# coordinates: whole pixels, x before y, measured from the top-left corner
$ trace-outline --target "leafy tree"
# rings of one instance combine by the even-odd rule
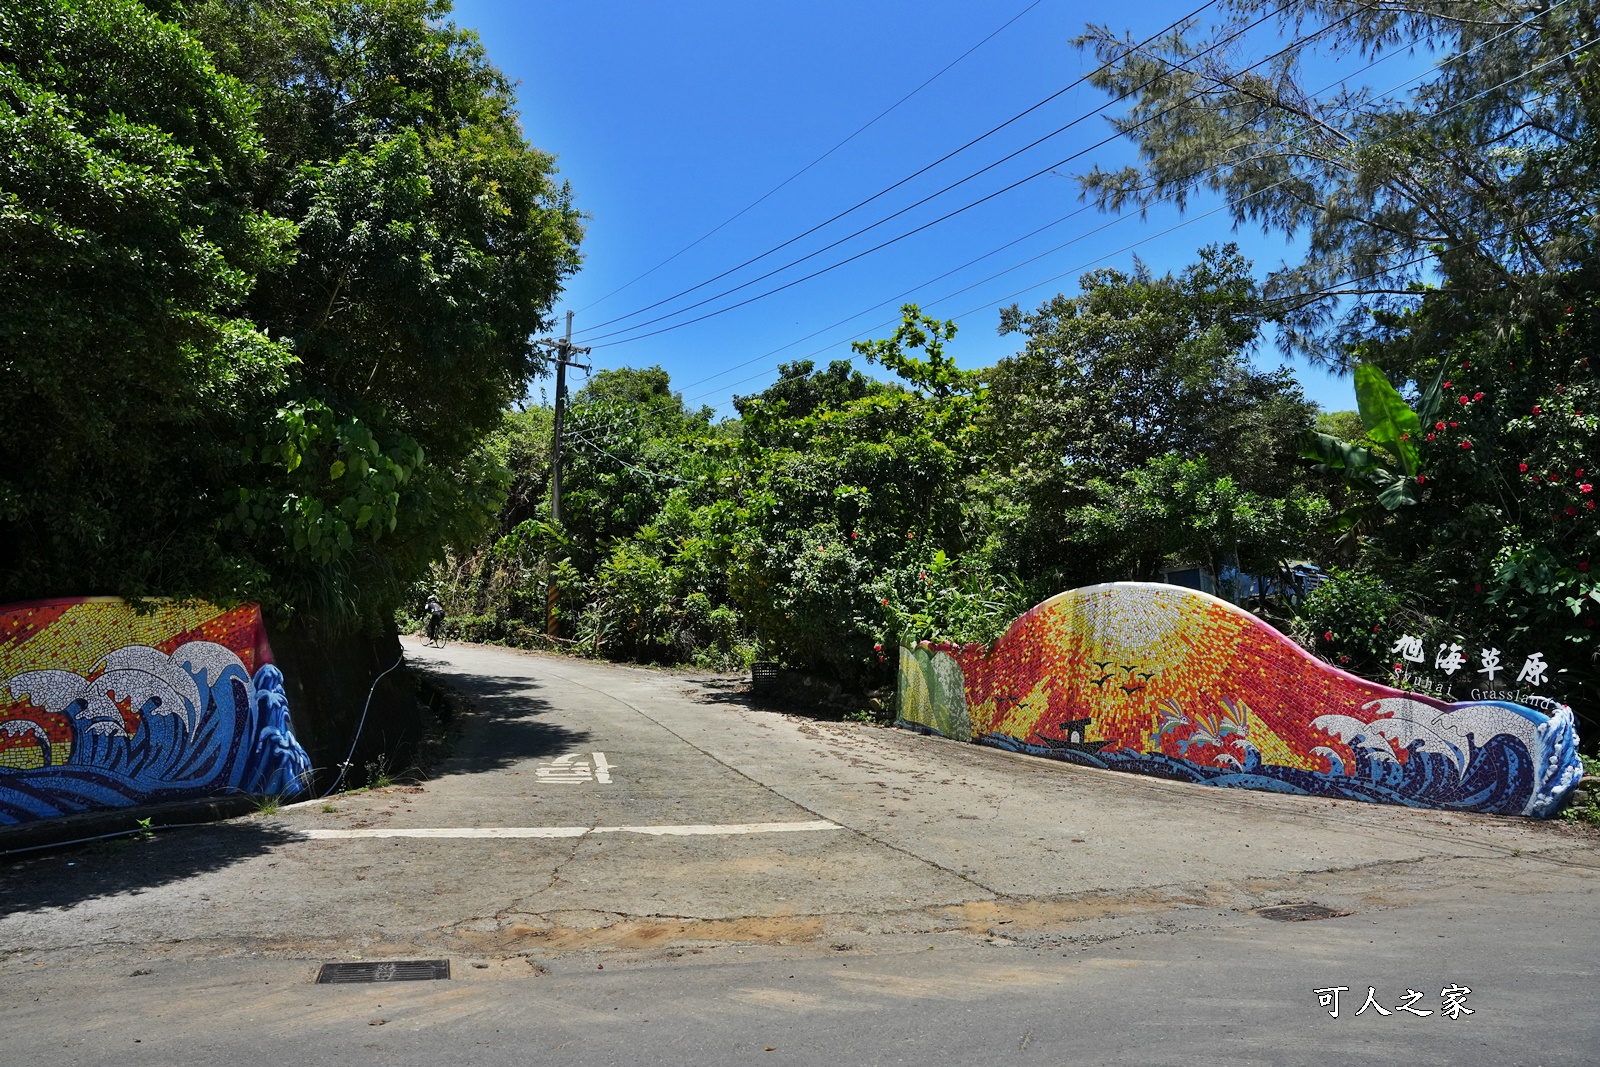
[[[1410,306],[1416,283],[1435,267],[1467,288],[1504,292],[1495,309],[1500,324],[1552,324],[1550,299],[1573,264],[1590,256],[1594,194],[1594,7],[1588,2],[1508,4],[1478,0],[1342,0],[1228,0],[1208,30],[1194,23],[1143,47],[1105,27],[1092,27],[1078,42],[1106,64],[1091,76],[1099,87],[1134,101],[1114,124],[1136,143],[1143,162],[1115,170],[1094,169],[1082,178],[1084,193],[1107,210],[1172,201],[1182,209],[1203,189],[1223,195],[1235,222],[1306,237],[1304,257],[1269,274],[1264,293],[1281,308],[1285,342],[1335,366],[1349,365],[1353,347],[1373,334],[1372,312]],[[1437,66],[1410,92],[1392,95],[1342,83],[1326,96],[1316,81],[1330,55],[1372,59],[1406,47],[1440,55]],[[1246,60],[1240,48],[1210,50],[1264,17],[1291,45],[1269,63]]]
[[[945,344],[954,339],[958,329],[953,321],[941,321],[921,313],[917,304],[909,303],[902,306],[902,323],[894,335],[886,339],[852,342],[852,350],[883,366],[921,391],[939,400],[945,400],[959,393],[972,391],[978,387],[979,376],[973,372],[960,370],[944,352]],[[925,359],[910,355],[908,351],[920,349],[926,353]]]
[[[133,0],[17,0],[0,11],[0,270],[0,393],[6,397],[6,433],[0,437],[0,600],[91,593],[242,595],[266,579],[259,559],[218,537],[246,458],[245,440],[267,420],[294,367],[291,345],[247,316],[246,303],[261,274],[286,269],[293,258],[294,225],[248,198],[249,175],[266,157],[254,124],[256,105],[246,86],[216,68],[206,51],[182,30]]]
[[[1025,349],[994,367],[981,421],[986,431],[986,451],[998,460],[990,481],[996,503],[1000,559],[1026,574],[1058,569],[1062,586],[1119,576],[1083,559],[1060,517],[1094,499],[1091,482],[1114,480],[1163,456],[1204,457],[1214,475],[1231,477],[1243,490],[1282,498],[1297,480],[1296,443],[1313,414],[1288,369],[1265,373],[1253,369],[1246,355],[1262,327],[1262,305],[1246,260],[1231,246],[1203,249],[1199,261],[1180,274],[1157,277],[1142,265],[1131,274],[1108,269],[1084,276],[1079,297],[1058,296],[1030,314],[1013,307],[1002,314],[1001,330],[1025,334]]]
[[[291,552],[277,551],[274,567],[324,613],[372,617],[390,609],[441,545],[466,545],[493,521],[507,477],[477,447],[542,365],[531,338],[543,329],[563,277],[576,269],[580,225],[566,186],[556,184],[552,159],[523,141],[510,84],[488,61],[475,35],[446,21],[450,5],[439,0],[209,0],[188,10],[185,22],[258,97],[267,161],[252,174],[251,198],[297,223],[296,257],[290,267],[263,277],[248,305],[253,318],[292,343],[299,360],[285,422],[266,434],[260,457],[275,473],[254,486],[246,528],[275,514],[287,517]],[[341,472],[393,466],[397,477],[376,486],[345,482]],[[335,437],[367,443],[342,469],[330,448]],[[292,433],[297,416],[318,428],[302,458]],[[369,511],[388,494],[389,528],[372,524]],[[305,555],[300,543],[333,548]]]
[[[6,8],[0,119],[11,135],[2,166],[9,291],[3,337],[8,390],[36,421],[19,477],[0,487],[0,518],[20,565],[5,570],[9,596],[77,591],[260,597],[279,617],[303,611],[333,626],[380,623],[444,544],[467,543],[494,520],[507,475],[478,444],[541,366],[529,343],[575,262],[579,220],[547,157],[522,141],[509,87],[472,36],[447,23],[448,5],[408,0],[221,0],[168,7],[170,22],[141,5],[102,0],[81,6],[32,2]]]
[[[834,360],[825,371],[817,371],[811,359],[779,364],[779,378],[759,394],[735,397],[733,402],[742,422],[741,431],[745,439],[754,443],[776,444],[764,436],[764,427],[809,416],[822,408],[838,408],[850,402],[891,388],[854,369],[849,360]]]
[[[1170,453],[1124,473],[1114,481],[1095,479],[1090,485],[1092,500],[1063,517],[1075,544],[1098,559],[1105,573],[1147,581],[1157,580],[1166,560],[1177,559],[1203,566],[1221,582],[1219,588],[1232,599],[1239,600],[1238,575],[1275,576],[1284,573],[1289,563],[1303,554],[1306,531],[1327,518],[1328,500],[1296,485],[1282,498],[1264,496],[1246,489],[1230,476],[1215,477],[1205,456],[1189,459]],[[1235,575],[1233,586],[1223,580],[1226,575]]]

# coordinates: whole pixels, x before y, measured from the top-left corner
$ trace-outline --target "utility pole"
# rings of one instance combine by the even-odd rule
[[[561,490],[562,436],[566,394],[566,370],[569,365],[589,372],[590,366],[572,360],[575,354],[589,354],[590,348],[573,345],[571,340],[574,312],[569,309],[566,314],[565,334],[563,338],[539,342],[554,346],[557,378],[553,425],[551,518],[556,527],[562,525]],[[547,592],[547,607],[546,630],[549,635],[555,635],[555,608],[557,589],[553,575],[553,561],[547,561],[547,572],[550,576]]]
[[[552,521],[558,525],[562,524],[561,491],[562,434],[566,395],[566,367],[571,366],[588,372],[590,367],[572,360],[573,354],[589,354],[590,348],[573,346],[571,340],[574,312],[570,310],[566,314],[565,336],[552,342],[556,353],[556,392],[553,427],[552,464]]]

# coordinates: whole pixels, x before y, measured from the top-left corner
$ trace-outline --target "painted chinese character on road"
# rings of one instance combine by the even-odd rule
[[[581,754],[570,754],[558,757],[549,763],[536,768],[536,776],[541,781],[565,784],[579,784],[584,783],[611,784],[610,772],[611,766],[603,752],[595,752],[586,757]]]

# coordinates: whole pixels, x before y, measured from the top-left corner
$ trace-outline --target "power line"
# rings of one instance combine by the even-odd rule
[[[1199,221],[1244,201],[1261,195],[1285,183],[1291,179],[1283,180],[1249,194],[1235,202],[1225,202],[1217,207],[1173,225],[1157,233],[1146,236],[1115,251],[1095,258],[1069,270],[1031,284],[997,300],[992,299],[953,317],[958,321],[978,312],[1016,298],[1042,286],[1051,284],[1078,273],[1106,260]],[[1600,39],[1597,38],[1577,46],[1572,50],[1541,65],[1507,79],[1494,86],[1438,112],[1421,116],[1416,120],[1387,134],[1374,143],[1380,143],[1421,123],[1439,118],[1465,105],[1499,90],[1514,82],[1537,72],[1560,61]],[[772,369],[768,368],[759,373],[685,399],[685,403],[711,396],[738,385],[764,377]],[[1017,268],[1014,267],[926,303],[924,307],[932,307]],[[1430,252],[1417,258],[1393,265],[1366,277],[1382,276],[1426,260],[1440,254],[1435,252]],[[1348,279],[1337,285],[1309,293],[1295,294],[1300,298],[1314,298],[1322,294],[1332,292],[1341,286],[1360,279]],[[849,339],[843,339],[824,346],[799,358],[806,358],[820,354],[845,343]],[[888,320],[865,331],[857,331],[855,336],[892,325],[895,320]],[[1130,216],[1119,216],[1118,222]]]
[[[909,92],[813,160],[720,224],[649,269],[579,310],[585,311],[625,290],[697,246],[772,196],[819,164],[852,140],[905,103],[984,45],[1038,6],[1044,0],[1034,0],[1029,5]],[[600,323],[594,328],[600,328],[608,323]]]
[[[790,245],[873,202],[1002,130],[1082,84],[1112,64],[1108,61],[1064,87],[900,180],[805,231],[737,265],[693,286],[629,313],[599,323],[587,329],[597,330],[643,313],[696,291],[754,263]],[[1207,0],[1201,6],[1128,49],[1128,54],[1191,20],[1219,0]]]
[[[748,303],[752,302],[753,299],[758,299],[767,295],[771,295],[784,289],[800,283],[815,277],[819,274],[824,273],[827,271],[843,265],[871,252],[886,246],[887,244],[891,244],[898,240],[902,239],[930,226],[934,225],[941,221],[948,219],[951,215],[960,213],[959,209],[957,212],[953,212],[949,215],[943,216],[939,219],[934,220],[934,222],[918,228],[900,236],[892,241],[886,242],[867,250],[864,252],[848,258],[827,268],[823,271],[816,272],[803,278],[798,279],[783,286],[780,286],[763,294],[759,297],[744,301],[719,310],[712,314],[720,314],[726,311],[733,310]],[[1529,23],[1536,20],[1538,18],[1548,14],[1548,12],[1542,12],[1540,13],[1512,26],[1491,38],[1479,42],[1464,52],[1445,57],[1439,61],[1431,65],[1434,70],[1442,66],[1446,63],[1455,61],[1467,55],[1469,55],[1474,51],[1486,44],[1499,39],[1516,30],[1517,29],[1524,27]],[[1307,42],[1313,39],[1318,35],[1332,29],[1336,28],[1341,23],[1354,15],[1358,12],[1354,10],[1343,19],[1324,27],[1323,27],[1314,33],[1303,38],[1298,39],[1290,45],[1271,56],[1270,56],[1253,66],[1259,66],[1283,54],[1283,52],[1287,51],[1291,48],[1298,46],[1302,46]],[[1335,84],[1342,84],[1348,81],[1349,78],[1368,70],[1380,63],[1392,58],[1396,55],[1401,54],[1397,51],[1390,51],[1383,56],[1367,64],[1359,70],[1355,71],[1334,83],[1330,83],[1329,87],[1325,87],[1324,90],[1319,90],[1319,93],[1325,90]],[[800,343],[819,333],[826,332],[826,330],[834,328],[833,326],[829,326],[815,332],[794,342],[788,344],[766,355],[771,355]],[[610,343],[613,345],[622,343],[626,343],[626,341],[642,339],[643,337],[653,336],[658,333],[665,332],[665,330],[658,330],[628,338],[621,341],[615,341]],[[717,297],[713,297],[691,306],[690,308],[685,308],[681,309],[677,312],[672,313],[668,315],[662,316],[650,321],[652,322],[661,321],[661,318],[669,318],[673,314],[678,314],[684,311],[689,310],[693,307],[698,307]],[[967,266],[979,261],[988,255],[992,255],[996,251],[998,251],[1017,242],[1011,242],[1007,245],[1001,246],[1001,249],[997,249],[965,264],[961,267],[955,268],[957,270],[963,269]],[[735,289],[726,291],[725,293],[718,295],[727,295],[732,292],[737,291],[738,288],[742,288],[757,281],[761,280],[766,277],[770,277],[772,273],[777,273],[777,271],[773,271],[749,282],[744,283],[744,286],[735,287]],[[680,326],[686,326],[713,316],[708,314],[708,315],[698,317],[695,319],[676,324],[668,329],[674,329]],[[865,311],[856,313],[856,315],[849,316],[845,319],[840,321],[839,323],[835,323],[834,326],[842,324],[850,319],[874,309],[879,306],[890,301],[884,301],[877,305],[874,305],[873,308],[869,308]],[[1060,219],[1056,220],[1056,222],[1040,228],[1040,229],[1033,232],[1036,233],[1041,231],[1039,230],[1050,228],[1049,226],[1058,224],[1063,221],[1081,212],[1074,212]],[[1106,139],[1084,151],[1088,151],[1117,139],[1117,136]],[[1081,155],[1083,153],[1076,153],[1074,156],[1060,162],[1047,169],[1054,169],[1054,167],[1059,166],[1066,162],[1070,162],[1072,158],[1076,158],[1077,155]],[[1238,32],[1242,33],[1249,29],[1254,28],[1255,25],[1259,25],[1260,21],[1265,21],[1259,19],[1256,23],[1252,23],[1251,25],[1244,28],[1245,29]],[[1553,7],[1558,8],[1568,3],[1572,0],[1559,0],[1559,2]],[[937,277],[924,284],[928,284],[941,278],[948,276],[949,273],[954,273],[951,271]],[[1216,47],[1217,45],[1224,44],[1233,39],[1232,36],[1220,42],[1216,42],[1212,47]],[[741,364],[735,365],[735,368],[729,368],[731,369],[735,369],[739,366],[747,365],[752,362],[757,361],[754,359],[752,360],[748,360]],[[1144,121],[1150,121],[1166,113],[1165,111],[1151,117]],[[1027,262],[1031,262],[1041,257],[1037,256],[1018,265],[1018,266],[1025,265]],[[1039,173],[1022,180],[1025,182],[1041,175]],[[601,336],[613,336],[618,332],[627,332],[627,330],[615,331],[611,334],[603,335]],[[826,247],[835,247],[837,244],[842,243],[842,240],[847,240],[850,238],[846,238]],[[999,191],[1001,193],[1015,187],[1015,184]],[[1100,227],[1093,231],[1090,231],[1091,234],[1097,232],[1106,228],[1107,227]],[[629,329],[636,329],[640,326],[647,325],[650,323],[644,323],[637,326],[628,328]],[[1174,65],[1172,69],[1182,69],[1182,65]],[[828,249],[825,248],[811,254],[813,256],[822,251],[826,251]],[[1061,245],[1051,251],[1056,251],[1067,245]],[[802,261],[806,258],[812,258],[809,256],[807,257],[802,257],[802,260],[797,260],[793,262],[797,263]],[[999,193],[991,194],[987,199],[993,198],[993,196],[999,195]],[[1192,62],[1193,58],[1198,58],[1198,56],[1192,57],[1185,62]],[[946,191],[955,186],[948,186],[945,190],[941,190],[941,192]],[[918,204],[925,202],[932,197],[926,199],[923,201],[919,201]],[[858,231],[858,233],[851,235],[853,237],[864,231]],[[597,347],[608,347],[611,345],[601,345]],[[713,375],[712,377],[720,376],[720,373],[727,373],[725,372],[719,372],[719,375]],[[760,357],[756,357],[756,359],[767,358],[764,356]],[[975,204],[967,206],[969,208],[977,205]],[[880,224],[883,221],[888,221],[886,219],[880,220]],[[1134,48],[1140,47],[1143,45],[1134,46]],[[895,213],[900,215],[903,211]],[[1414,79],[1407,79],[1407,81],[1416,80]],[[1250,68],[1246,68],[1247,71],[1255,67]],[[1068,245],[1075,242],[1067,242]],[[792,263],[787,265],[790,266],[795,265]],[[918,206],[916,203],[912,207]],[[889,216],[889,218],[896,217],[894,216]],[[1021,238],[1018,240],[1027,239],[1025,238]],[[1403,81],[1401,85],[1406,84]],[[905,210],[910,210],[910,208],[906,208]],[[966,208],[962,208],[961,210],[966,210]],[[1034,234],[1030,234],[1026,236],[1031,236]],[[701,379],[705,381],[710,379]],[[1238,36],[1237,32],[1234,36]],[[1036,141],[1034,144],[1040,143]],[[890,298],[894,300],[898,298]],[[698,382],[691,384],[699,384]],[[1011,158],[1009,155],[1007,159]],[[1205,53],[1199,53],[1203,55]],[[1393,90],[1389,90],[1391,93]],[[1384,94],[1380,94],[1381,97]],[[1014,156],[1017,153],[1013,153]],[[960,184],[959,182],[954,184]],[[980,204],[983,201],[979,201]],[[872,227],[868,227],[869,230]],[[785,268],[779,268],[780,270]],[[1088,236],[1089,234],[1083,235]],[[1144,84],[1149,84],[1148,82]],[[1398,88],[1399,86],[1394,87]]]
[[[1148,241],[1157,239],[1182,227],[1199,221],[1226,208],[1230,205],[1226,203],[1222,206],[1169,227],[1159,233],[1150,235],[1109,254],[1090,261],[1080,266],[1039,282],[1034,283],[1003,298],[999,301],[991,300],[957,316],[958,319],[963,318],[992,306],[1005,300],[1010,300],[1042,285],[1046,285],[1078,272],[1104,260],[1120,254]],[[1537,67],[1513,76],[1492,87],[1481,92],[1465,100],[1460,101],[1445,110],[1420,116],[1408,125],[1389,132],[1380,141],[1399,134],[1412,127],[1424,122],[1436,120],[1456,109],[1492,93],[1522,78],[1532,74],[1564,59],[1566,55],[1572,53],[1567,53],[1562,56],[1556,57]],[[1053,249],[1024,261],[980,281],[953,291],[925,304],[926,307],[931,307],[950,299],[960,294],[1028,264],[1071,244],[1088,233]],[[1438,69],[1449,63],[1456,62],[1470,55],[1474,52],[1513,32],[1539,17],[1534,16],[1523,22],[1510,27],[1495,36],[1479,42],[1463,52],[1444,57],[1432,64],[1430,69]],[[834,327],[830,326],[824,328],[762,356],[736,364],[714,374],[691,383],[689,387],[709,381],[731,371],[769,357]],[[770,372],[772,368],[767,368],[758,373],[725,385],[685,398],[684,403],[715,395],[738,385],[761,378]],[[1335,85],[1341,85],[1347,82],[1350,78],[1360,74],[1393,56],[1401,53],[1391,51],[1388,55],[1376,60],[1336,81],[1313,94],[1319,95]],[[996,249],[936,278],[922,284],[928,284],[963,268],[1017,242],[1013,241]],[[798,358],[807,358],[824,353],[846,342],[850,338],[845,338],[823,346]],[[1378,94],[1380,98],[1395,91],[1402,86],[1426,76],[1428,72],[1424,72],[1404,80],[1383,93]],[[892,302],[896,297],[879,303],[847,317],[841,323],[871,311],[884,304]],[[1261,195],[1284,183],[1279,182],[1241,198],[1241,202],[1246,199]],[[864,331],[856,331],[852,336],[859,336],[863,332],[870,332],[893,324],[897,320],[888,320]],[[1081,209],[1038,229],[1025,236],[1030,236],[1062,221],[1071,215],[1076,215],[1087,209]],[[1103,226],[1089,233],[1099,232],[1110,226],[1122,221],[1130,216],[1124,215]],[[1401,269],[1417,260],[1391,266],[1387,271]],[[1556,7],[1564,6],[1572,0],[1560,0]],[[1196,178],[1196,186],[1204,179],[1204,175]],[[1300,295],[1313,298],[1318,294],[1310,293]],[[1345,113],[1355,109],[1356,105],[1345,108]],[[1586,47],[1589,42],[1585,42],[1579,49]]]
[[[713,318],[816,278],[964,213],[1040,177],[1097,149],[1121,139],[1133,130],[1158,119],[1186,103],[1186,99],[1144,119],[1128,129],[1119,131],[1012,183],[923,224],[808,274],[727,306],[659,329],[594,346],[604,348],[644,339]],[[834,248],[953,189],[967,181],[1015,157],[1157,80],[1153,78],[1133,90],[1076,119],[1052,133],[902,209],[808,254],[713,296],[639,324],[589,338],[594,343],[674,317],[736,292]],[[1289,44],[1247,68],[1247,72],[1272,61],[1291,49],[1304,44],[1353,17],[1360,9],[1353,9],[1345,17]],[[1273,12],[1187,60],[1191,62],[1274,16]],[[1172,71],[1184,69],[1180,64],[1156,77],[1168,76]]]

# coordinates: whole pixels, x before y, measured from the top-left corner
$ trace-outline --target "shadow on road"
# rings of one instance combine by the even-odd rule
[[[221,870],[262,854],[298,836],[284,827],[253,819],[166,831],[149,840],[127,837],[53,850],[38,856],[0,862],[0,911],[11,916],[52,908],[64,908],[95,899],[131,895]]]
[[[591,741],[591,734],[540,720],[539,716],[553,709],[549,701],[540,695],[545,686],[529,677],[485,675],[454,669],[448,664],[432,660],[425,665],[434,676],[447,683],[467,704],[457,720],[458,737],[451,753],[436,767],[435,775],[484,773],[520,762],[577,751]]]

